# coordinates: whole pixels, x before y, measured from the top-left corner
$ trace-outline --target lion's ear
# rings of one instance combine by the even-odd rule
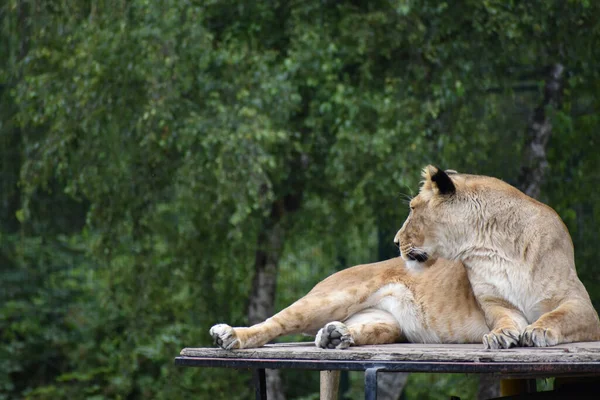
[[[441,169],[431,165],[430,165],[425,168],[423,172],[423,176],[425,179],[425,183],[424,187],[430,188],[435,192],[444,195],[450,195],[455,193],[456,189],[454,184],[448,174]]]

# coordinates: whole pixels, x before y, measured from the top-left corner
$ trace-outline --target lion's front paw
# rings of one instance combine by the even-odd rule
[[[226,324],[217,324],[212,327],[209,331],[214,340],[214,343],[220,347],[227,350],[236,349],[240,347],[240,342],[233,328]]]
[[[354,341],[349,330],[346,325],[338,321],[334,321],[327,324],[318,332],[315,341],[315,346],[325,349],[345,349],[354,343]]]
[[[516,330],[510,329],[496,329],[483,336],[483,343],[485,349],[509,349],[507,348],[518,346],[520,337],[520,333]]]
[[[535,327],[532,325],[530,325],[525,328],[525,330],[521,338],[521,342],[522,346],[533,347],[544,347],[553,346],[558,344],[558,336],[554,330],[546,328]]]

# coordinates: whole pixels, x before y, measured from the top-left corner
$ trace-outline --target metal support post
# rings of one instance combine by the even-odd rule
[[[266,385],[266,376],[264,368],[254,368],[253,371],[253,380],[255,388],[255,400],[267,400]]]
[[[383,367],[373,367],[365,369],[365,400],[377,400],[377,374],[379,370],[383,369]]]

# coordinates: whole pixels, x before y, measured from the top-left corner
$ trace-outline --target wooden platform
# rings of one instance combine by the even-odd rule
[[[288,368],[322,370],[354,370],[365,371],[372,368],[382,371],[454,373],[491,373],[505,377],[525,378],[542,377],[600,375],[600,342],[588,342],[564,345],[548,348],[518,348],[498,350],[484,350],[480,344],[457,345],[439,344],[435,345],[413,344],[398,344],[352,347],[345,350],[326,350],[317,348],[311,343],[295,343],[267,345],[261,348],[228,351],[216,348],[184,348],[175,363],[182,366],[270,369]]]

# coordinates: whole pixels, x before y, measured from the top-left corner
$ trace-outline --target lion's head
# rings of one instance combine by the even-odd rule
[[[420,188],[419,194],[410,201],[410,214],[396,235],[394,241],[400,248],[401,255],[409,267],[416,268],[427,266],[426,261],[431,258],[460,259],[460,253],[466,242],[476,240],[477,229],[483,216],[482,211],[482,196],[489,196],[493,192],[487,189],[485,184],[498,185],[499,179],[462,174],[452,170],[443,171],[431,165],[424,168],[422,175],[424,179]],[[493,180],[487,183],[485,179]]]

